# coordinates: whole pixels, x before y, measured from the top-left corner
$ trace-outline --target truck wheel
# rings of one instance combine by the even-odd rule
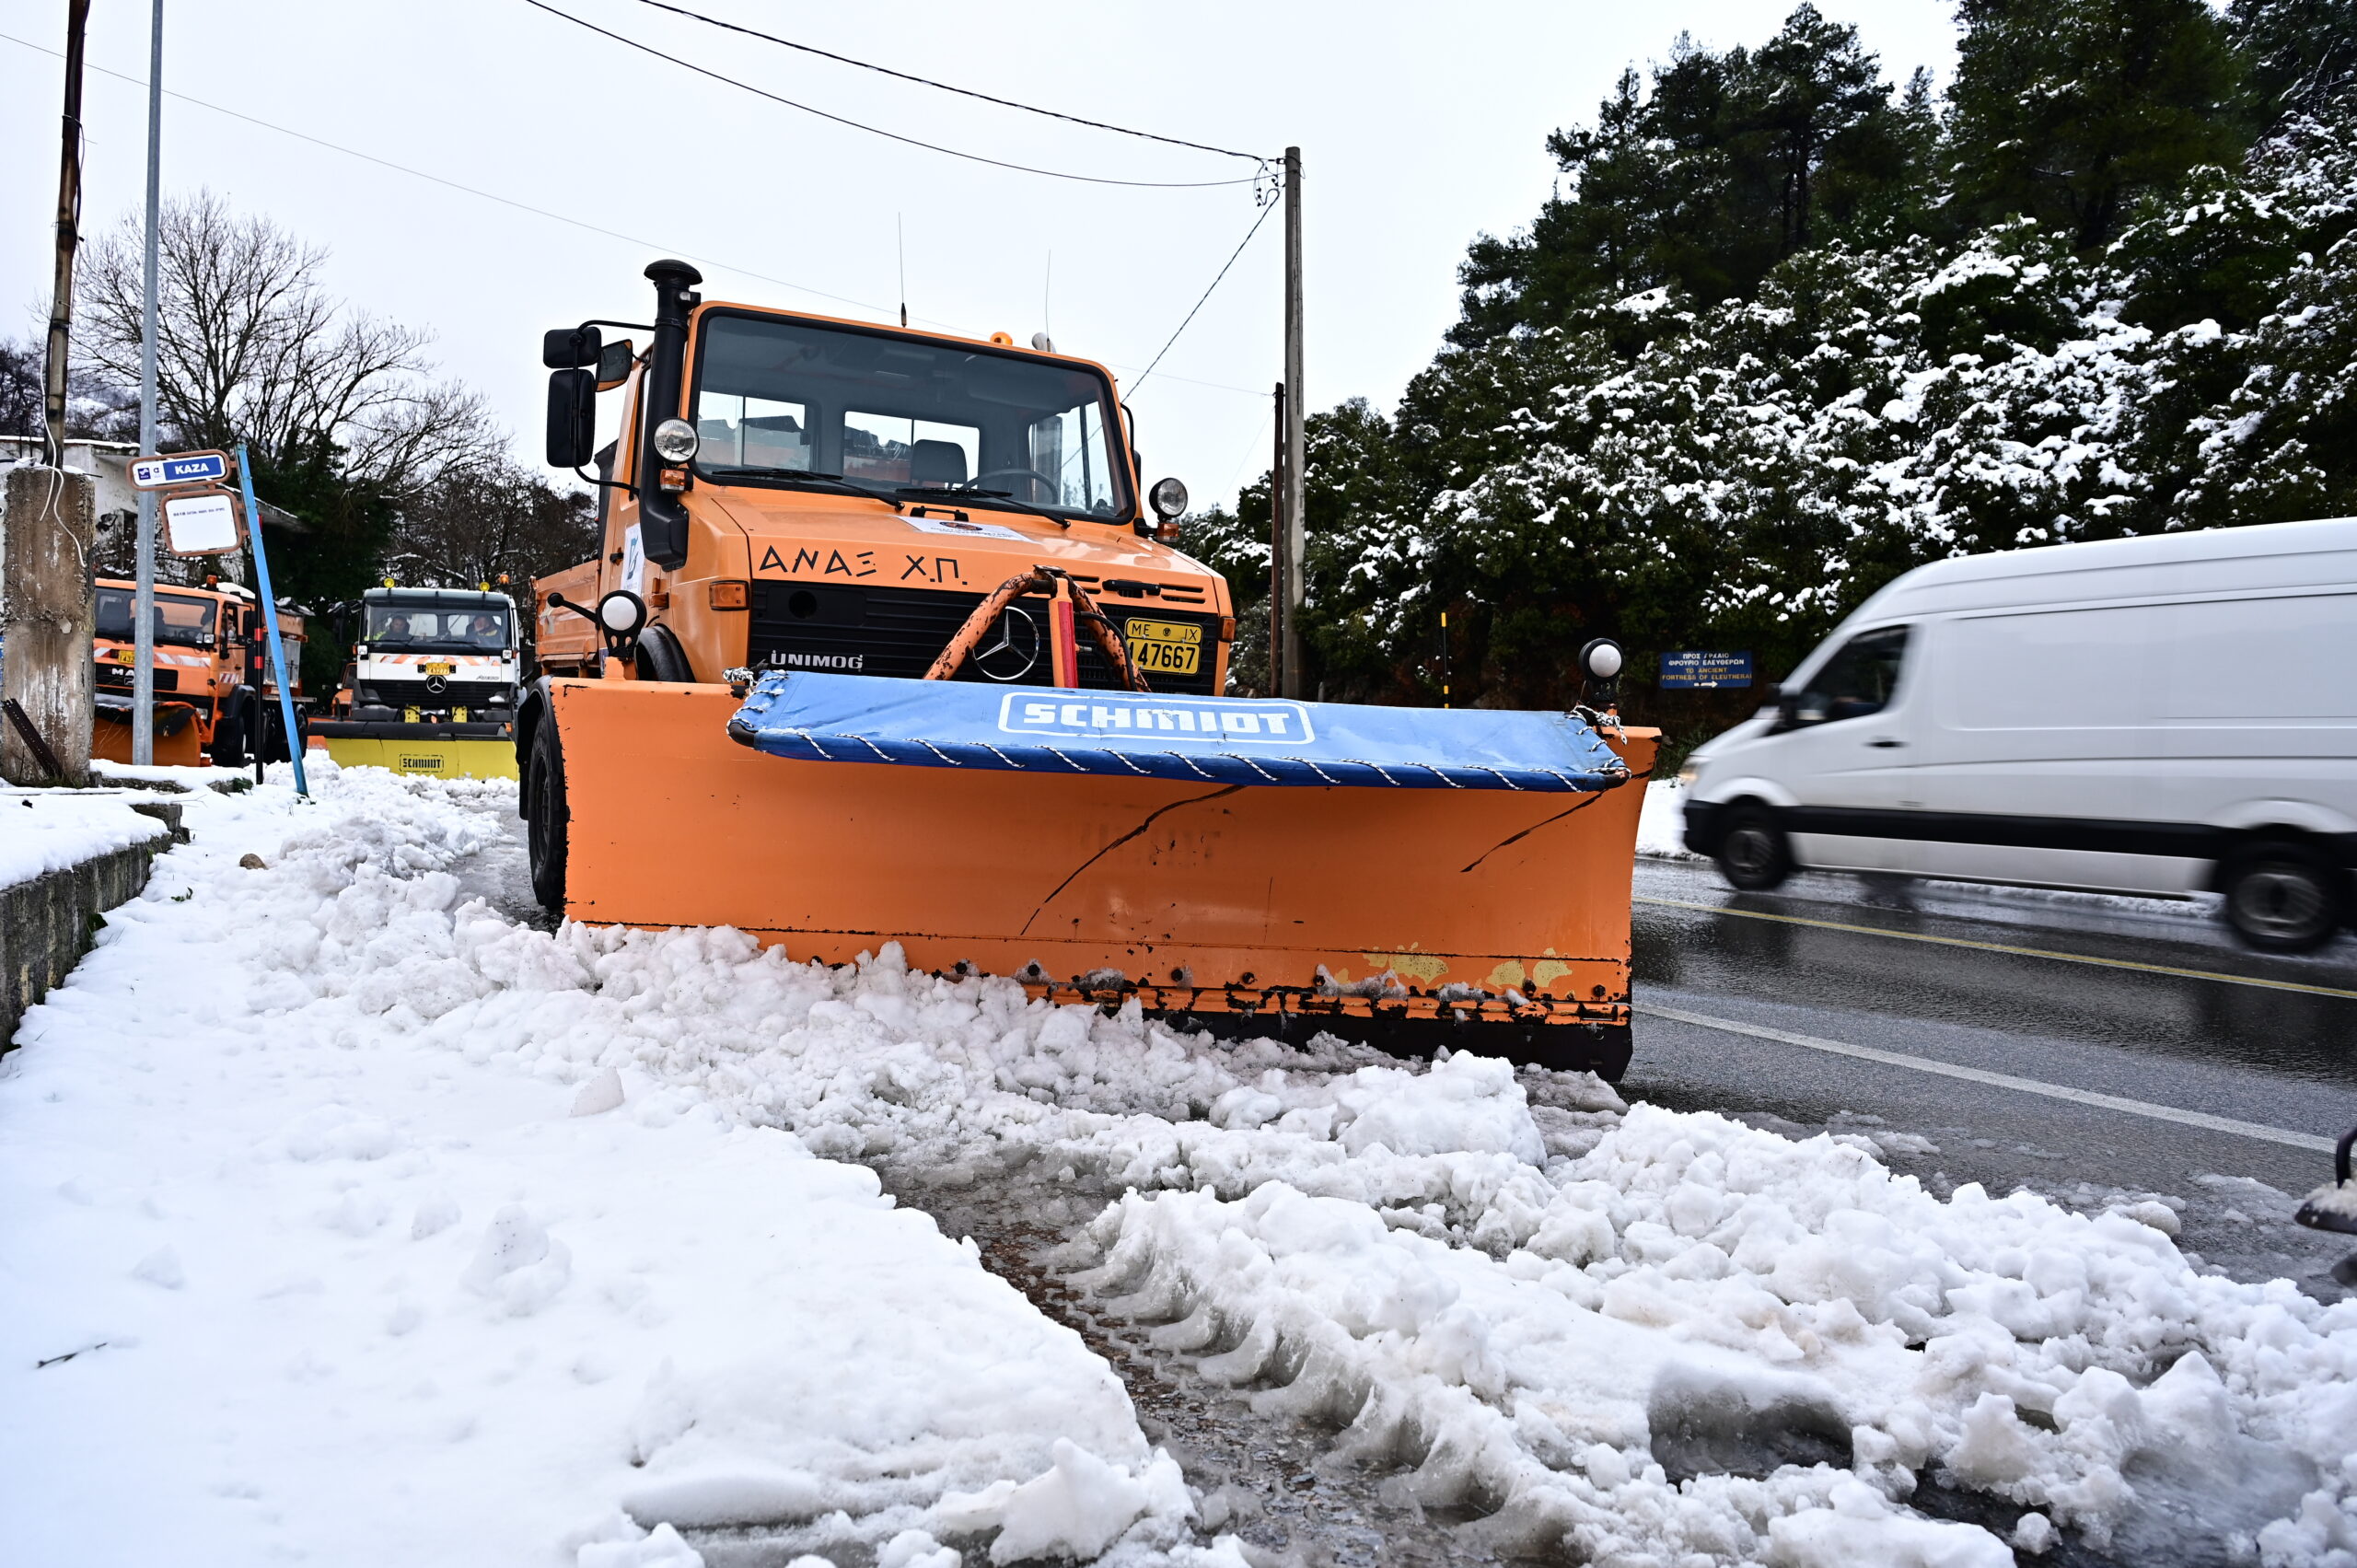
[[[537,900],[552,912],[563,914],[565,900],[566,833],[569,816],[557,726],[553,714],[543,713],[534,728],[525,787],[530,794],[527,834],[531,885]]]
[[[634,670],[639,679],[661,682],[687,683],[694,681],[694,674],[674,634],[666,627],[656,626],[648,629],[638,644]]]
[[[1738,890],[1763,891],[1774,889],[1789,877],[1793,865],[1788,837],[1766,809],[1756,807],[1736,807],[1726,822],[1715,862],[1726,880]]]
[[[242,768],[250,761],[248,750],[250,726],[248,722],[249,703],[241,689],[226,701],[215,722],[211,749],[211,761],[215,767]]]
[[[2248,947],[2267,952],[2299,953],[2314,950],[2328,942],[2347,917],[2348,873],[2308,846],[2293,842],[2262,842],[2240,853],[2228,863],[2222,881],[2227,923]]]

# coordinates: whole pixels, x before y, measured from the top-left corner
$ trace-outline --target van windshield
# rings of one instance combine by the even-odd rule
[[[1893,700],[1901,675],[1910,628],[1902,625],[1874,630],[1852,637],[1817,674],[1798,701],[1798,715],[1803,723],[1836,722],[1879,713]]]
[[[755,483],[797,473],[822,474],[887,497],[910,490],[957,492],[1065,516],[1120,521],[1132,515],[1131,493],[1110,385],[1097,373],[1027,354],[796,320],[723,313],[706,317],[701,331],[694,404],[699,472],[720,482]]]

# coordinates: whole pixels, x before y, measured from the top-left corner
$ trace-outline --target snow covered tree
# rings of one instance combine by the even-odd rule
[[[1573,189],[1550,200],[1527,232],[1504,239],[1481,236],[1461,269],[1466,310],[1455,340],[1473,345],[1516,327],[1546,324],[1567,311],[1666,284],[1705,302],[1749,293],[1782,258],[1830,238],[1887,228],[1910,211],[1933,129],[1927,81],[1920,77],[1897,102],[1875,56],[1862,48],[1854,28],[1830,21],[1804,3],[1765,45],[1714,53],[1681,36],[1647,89],[1631,68],[1600,107],[1596,127],[1558,130],[1547,144]]]
[[[2234,161],[2243,139],[2237,104],[2245,68],[2222,19],[2204,0],[1961,0],[1957,15],[1964,26],[1948,122],[1949,174],[1958,201],[1968,214],[1984,220],[2027,215],[2069,231],[2082,252],[2098,250],[2119,235],[2138,198],[2171,189],[2195,166]]]

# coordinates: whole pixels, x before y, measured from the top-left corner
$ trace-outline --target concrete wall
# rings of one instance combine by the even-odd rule
[[[61,763],[66,784],[79,785],[87,777],[92,740],[94,607],[89,562],[96,540],[92,481],[88,476],[36,466],[6,470],[5,571],[0,573],[0,695],[17,702]],[[16,784],[49,783],[48,774],[8,724],[0,721],[0,776]]]
[[[22,1014],[62,981],[93,944],[99,913],[136,896],[147,883],[153,856],[168,840],[118,850],[71,868],[0,888],[0,1051],[11,1048]]]

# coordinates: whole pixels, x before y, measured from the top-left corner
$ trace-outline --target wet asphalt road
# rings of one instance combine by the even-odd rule
[[[2258,955],[2239,947],[2202,907],[1821,875],[1799,876],[1772,894],[1736,894],[1703,862],[1640,861],[1632,911],[1637,1003],[2241,1121],[2330,1140],[2357,1122],[2357,938],[2299,959]],[[2330,1177],[2330,1155],[1640,1014],[1624,1094],[1685,1109],[1717,1109],[1783,1131],[1849,1130],[1877,1138],[1887,1162],[1943,1193],[1971,1180],[2000,1195],[2023,1186],[2084,1210],[2158,1196],[2180,1212],[2183,1248],[2237,1277],[2290,1277],[2321,1297],[2341,1294],[2327,1272],[2357,1245],[2291,1225],[2297,1198]],[[1890,931],[2205,972],[2204,978],[1894,938]],[[2256,979],[2351,993],[2333,995],[2243,983]]]

